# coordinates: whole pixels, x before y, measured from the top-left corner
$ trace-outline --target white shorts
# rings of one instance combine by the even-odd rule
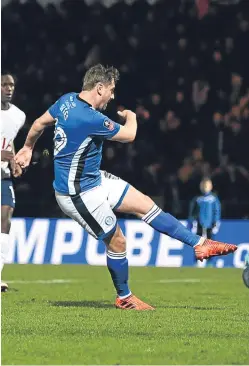
[[[58,205],[65,214],[76,221],[90,234],[94,237],[101,240],[103,239],[115,231],[117,223],[116,217],[113,211],[121,204],[126,193],[129,187],[129,184],[123,180],[111,174],[101,170],[101,176],[102,180],[101,185],[89,190],[74,196],[64,195],[55,191],[55,195]]]

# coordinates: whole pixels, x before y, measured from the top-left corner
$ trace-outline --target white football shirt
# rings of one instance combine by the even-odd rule
[[[5,150],[12,151],[12,144],[19,131],[24,124],[26,117],[25,113],[13,104],[10,104],[10,108],[7,110],[1,110],[1,150]],[[7,162],[1,162],[1,179],[5,179],[11,176],[9,167]]]

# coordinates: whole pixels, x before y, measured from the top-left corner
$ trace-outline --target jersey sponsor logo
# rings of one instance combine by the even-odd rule
[[[106,120],[104,121],[104,125],[109,131],[113,131],[114,129],[114,122],[113,122],[110,120]]]

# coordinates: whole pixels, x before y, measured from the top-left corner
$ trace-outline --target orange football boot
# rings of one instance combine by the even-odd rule
[[[155,310],[155,308],[149,305],[142,301],[132,294],[128,297],[123,299],[117,298],[116,297],[115,306],[116,308],[126,310],[135,310],[140,311]]]
[[[224,255],[235,252],[236,251],[238,247],[236,245],[224,243],[207,239],[205,239],[202,244],[198,244],[194,247],[196,259],[202,261],[204,260],[202,259],[207,259],[215,256]]]

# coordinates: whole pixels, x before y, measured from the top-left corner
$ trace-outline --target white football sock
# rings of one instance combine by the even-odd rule
[[[202,245],[206,239],[206,238],[202,236],[198,242],[197,245]]]
[[[1,233],[0,239],[1,249],[0,269],[1,271],[2,272],[3,267],[6,260],[9,249],[9,234]]]

